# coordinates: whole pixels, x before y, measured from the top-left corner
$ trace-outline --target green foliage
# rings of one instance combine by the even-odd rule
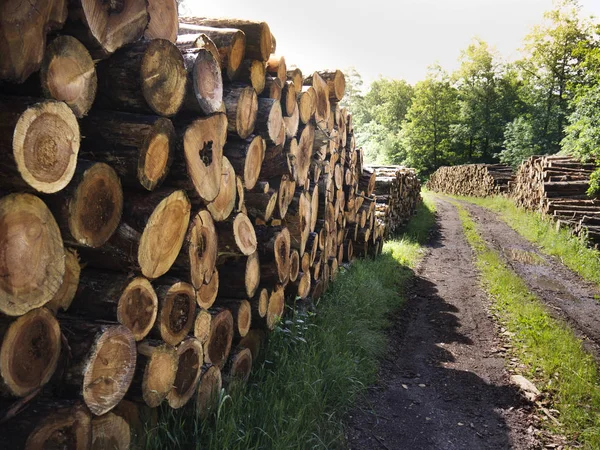
[[[196,419],[191,408],[175,411],[165,408],[162,412],[155,434],[150,434],[145,448],[152,449],[308,449],[344,448],[344,416],[354,402],[376,378],[379,359],[386,351],[385,329],[389,324],[391,313],[403,304],[403,289],[413,274],[412,269],[422,256],[421,246],[435,220],[431,203],[426,199],[403,235],[385,245],[383,255],[373,260],[356,261],[349,270],[343,270],[317,306],[316,312],[288,312],[288,316],[270,336],[262,358],[255,362],[249,386],[234,386],[220,397],[218,413],[201,422]]]
[[[531,120],[523,116],[519,116],[506,126],[504,137],[505,137],[504,143],[505,149],[498,155],[501,162],[517,167],[522,161],[530,156],[542,153],[541,147],[535,144],[534,132]]]
[[[538,298],[529,291],[524,281],[505,265],[498,254],[488,247],[477,231],[476,226],[465,209],[457,205],[467,239],[476,252],[476,264],[486,288],[493,298],[493,311],[508,332],[516,355],[524,365],[525,373],[529,378],[533,379],[538,387],[553,400],[553,408],[559,411],[559,423],[546,422],[547,426],[554,432],[567,435],[585,448],[594,449],[600,448],[600,380],[597,366],[592,356],[585,351],[582,343],[567,325],[551,316],[542,305]]]
[[[421,174],[429,174],[442,165],[449,163],[453,157],[452,126],[458,114],[457,91],[453,86],[448,75],[438,66],[433,66],[429,71],[426,79],[416,84],[415,89],[415,96],[411,106],[407,113],[400,136],[407,155],[406,164],[417,169]]]

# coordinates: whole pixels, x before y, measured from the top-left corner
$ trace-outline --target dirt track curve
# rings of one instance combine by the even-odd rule
[[[471,249],[465,239],[456,207],[437,197],[438,225],[428,246],[429,252],[419,268],[405,308],[401,311],[391,332],[388,357],[382,362],[379,385],[370,391],[361,409],[354,410],[349,418],[348,435],[349,448],[358,450],[443,449],[522,449],[539,448],[531,426],[530,407],[511,383],[499,349],[502,345],[495,324],[488,312],[489,302],[478,281]]]

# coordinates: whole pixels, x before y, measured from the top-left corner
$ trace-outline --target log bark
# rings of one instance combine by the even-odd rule
[[[141,41],[130,45],[122,49],[106,61],[102,61],[97,67],[98,73],[98,105],[104,108],[130,112],[156,114],[168,117],[174,116],[181,108],[186,91],[187,74],[182,55],[174,44],[164,39],[155,39],[147,41]]]
[[[265,88],[266,72],[265,66],[262,61],[250,59],[246,59],[241,62],[240,68],[236,77],[236,80],[249,84],[252,86],[258,95],[262,94]]]
[[[208,18],[192,17],[180,17],[180,23],[220,28],[238,29],[244,32],[246,37],[246,43],[245,54],[247,58],[256,59],[265,62],[269,59],[272,47],[272,36],[268,25],[264,22],[259,22],[239,19],[219,18],[212,19]]]
[[[290,268],[290,262],[291,240],[289,231],[284,227],[277,227],[257,226],[256,232],[259,254],[261,258],[261,265],[274,261],[276,265],[279,280],[283,285],[289,280]]]
[[[245,197],[245,203],[248,214],[248,216],[254,219],[259,219],[265,222],[270,220],[277,206],[277,202],[278,194],[276,190],[272,189],[267,192],[246,192]]]
[[[246,36],[242,30],[230,28],[218,28],[186,24],[181,24],[180,29],[180,34],[205,34],[214,44],[218,50],[220,66],[222,71],[230,81],[235,80],[245,56]]]
[[[175,151],[176,136],[172,122],[166,118],[125,113],[101,111],[95,111],[80,122],[82,132],[86,138],[80,151],[81,158],[109,164],[114,168],[120,177],[123,185],[133,189],[141,186],[150,192],[160,186],[168,174]]]
[[[228,158],[237,175],[242,177],[244,188],[249,191],[254,189],[259,177],[265,154],[265,143],[261,136],[256,135],[252,135],[245,139],[240,139],[230,135],[223,149],[224,156]]]
[[[332,101],[338,102],[342,100],[345,92],[345,78],[343,73],[339,70],[333,71],[323,71],[315,72],[322,80],[326,82],[328,89],[329,99]],[[312,77],[304,78],[304,84],[310,86],[314,86],[314,82]]]
[[[61,328],[69,346],[69,352],[66,369],[63,378],[64,384],[74,386],[92,413],[96,415],[102,415],[109,411],[120,402],[128,390],[134,375],[136,364],[136,345],[133,335],[129,329],[121,325],[110,326],[64,318],[61,321]]]
[[[34,72],[39,69],[43,58],[46,45],[46,33],[51,30],[60,29],[67,18],[67,0],[39,0],[34,2],[19,3],[18,7],[12,8],[6,3],[0,15],[0,52],[3,56],[0,60],[0,79],[22,83]]]
[[[171,408],[178,409],[184,406],[193,396],[198,386],[198,383],[202,374],[202,369],[204,358],[203,347],[200,341],[196,338],[190,337],[182,342],[177,348],[177,355],[179,360],[177,372],[173,386],[167,396],[167,400]]]
[[[32,189],[44,193],[54,193],[60,191],[70,182],[75,170],[80,142],[80,133],[75,115],[65,103],[49,100],[38,103],[37,99],[17,97],[0,97],[0,153],[3,157],[3,163],[0,167],[0,186],[8,190],[21,189]]]
[[[23,397],[42,387],[50,380],[56,369],[61,349],[61,332],[59,324],[50,311],[44,308],[40,308],[31,311],[12,321],[6,317],[0,318],[0,393],[6,396],[17,397]]]
[[[61,285],[65,271],[65,254],[59,228],[46,205],[38,198],[29,194],[11,194],[0,199],[0,270],[0,312],[10,316],[19,316],[50,301],[57,293]]]
[[[246,258],[229,259],[219,266],[219,270],[223,273],[229,274],[228,281],[219,287],[219,295],[225,298],[242,299],[252,298],[254,295],[260,283],[260,263],[258,253],[254,252]]]
[[[281,102],[283,88],[283,84],[279,78],[273,77],[267,75],[265,79],[265,87],[263,91],[260,95],[261,98],[268,98],[276,100]]]
[[[123,194],[119,178],[114,170],[108,165],[104,163],[96,163],[80,160],[72,180],[68,186],[59,193],[47,197],[46,200],[58,223],[65,241],[71,245],[78,245],[96,248],[100,247],[107,242],[116,230],[122,217],[123,205]]]
[[[178,30],[178,5],[176,0],[148,0],[148,7],[149,21],[147,27],[144,32],[144,38],[149,39],[165,39],[175,43],[177,38]]]
[[[71,36],[59,36],[47,46],[40,70],[40,78],[42,91],[45,97],[59,101],[64,101],[72,110],[76,117],[81,118],[87,114],[95,100],[97,88],[97,78],[95,66],[90,54],[83,44]]]
[[[258,108],[258,98],[253,88],[245,85],[234,83],[235,84],[225,85],[223,98],[228,120],[228,131],[231,133],[236,133],[240,138],[245,139],[249,137],[254,130],[255,126]]]
[[[129,0],[125,2],[111,2],[107,4],[100,0],[73,0],[69,5],[69,20],[65,27],[65,33],[74,35],[90,49],[95,60],[107,57],[125,45],[136,41],[142,37],[149,20],[146,0]]]

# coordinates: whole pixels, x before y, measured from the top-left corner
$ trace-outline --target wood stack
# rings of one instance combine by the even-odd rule
[[[285,58],[273,55],[274,40],[266,23],[226,19],[177,18],[176,1],[47,0],[22,4],[0,16],[0,81],[0,149],[5,159],[0,171],[0,391],[6,400],[0,403],[0,421],[6,429],[0,432],[1,448],[52,448],[68,444],[70,448],[129,447],[131,433],[141,433],[140,412],[166,402],[173,409],[192,403],[205,416],[222,384],[236,378],[247,379],[264,331],[275,328],[289,298],[318,298],[338,272],[339,264],[381,250],[384,230],[375,220],[376,202],[364,180],[361,151],[355,148],[351,114],[338,103],[344,95],[344,75],[339,71],[316,72],[304,78],[299,70],[287,70]],[[46,46],[46,33],[52,29],[60,34]]]
[[[454,195],[484,197],[494,195],[507,193],[509,183],[514,177],[513,171],[510,166],[499,164],[467,164],[469,165],[447,166],[441,167],[431,175],[426,185],[427,189],[432,191]]]
[[[377,223],[384,226],[384,238],[396,232],[406,223],[413,213],[421,199],[420,195],[421,185],[414,169],[395,165],[370,165],[363,168],[363,173],[370,173],[374,175],[375,181],[373,192],[376,196],[376,215]]]
[[[596,244],[600,243],[600,201],[588,197],[587,192],[589,188],[590,176],[597,166],[592,163],[583,163],[570,156],[554,155],[533,156],[524,161],[518,169],[515,180],[510,184],[510,194],[518,205],[528,209],[551,215],[557,222],[558,227],[565,226],[571,229],[576,234],[587,234],[591,243]]]

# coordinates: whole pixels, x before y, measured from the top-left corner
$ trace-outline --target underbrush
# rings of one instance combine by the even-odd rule
[[[478,233],[474,222],[463,207],[456,203],[466,236],[476,255],[476,264],[486,289],[494,300],[493,309],[496,316],[509,333],[516,355],[529,371],[525,375],[534,380],[538,388],[551,399],[553,406],[558,412],[557,422],[549,421],[548,426],[552,431],[566,435],[586,448],[600,449],[600,382],[597,366],[592,356],[585,351],[581,342],[567,325],[549,315],[538,298],[529,291],[524,281],[503,263],[498,253],[490,249]]]
[[[574,235],[565,229],[557,230],[555,224],[550,218],[539,213],[531,212],[516,206],[512,200],[498,196],[486,198],[464,197],[454,197],[497,212],[504,221],[522,236],[531,242],[536,243],[544,253],[559,258],[561,262],[587,280],[600,285],[600,251],[588,247],[584,239]]]
[[[379,358],[386,352],[386,329],[394,312],[403,304],[403,291],[423,253],[422,247],[435,221],[433,202],[425,195],[424,201],[401,235],[385,244],[383,254],[376,258],[355,261],[349,269],[343,269],[328,291],[313,308],[306,305],[289,305],[285,318],[269,337],[260,357],[255,363],[249,383],[245,386],[232,386],[221,392],[216,412],[204,421],[197,419],[191,406],[179,411],[162,408],[157,426],[147,436],[146,449],[302,449],[335,448],[344,447],[344,417],[356,398],[376,379]]]

